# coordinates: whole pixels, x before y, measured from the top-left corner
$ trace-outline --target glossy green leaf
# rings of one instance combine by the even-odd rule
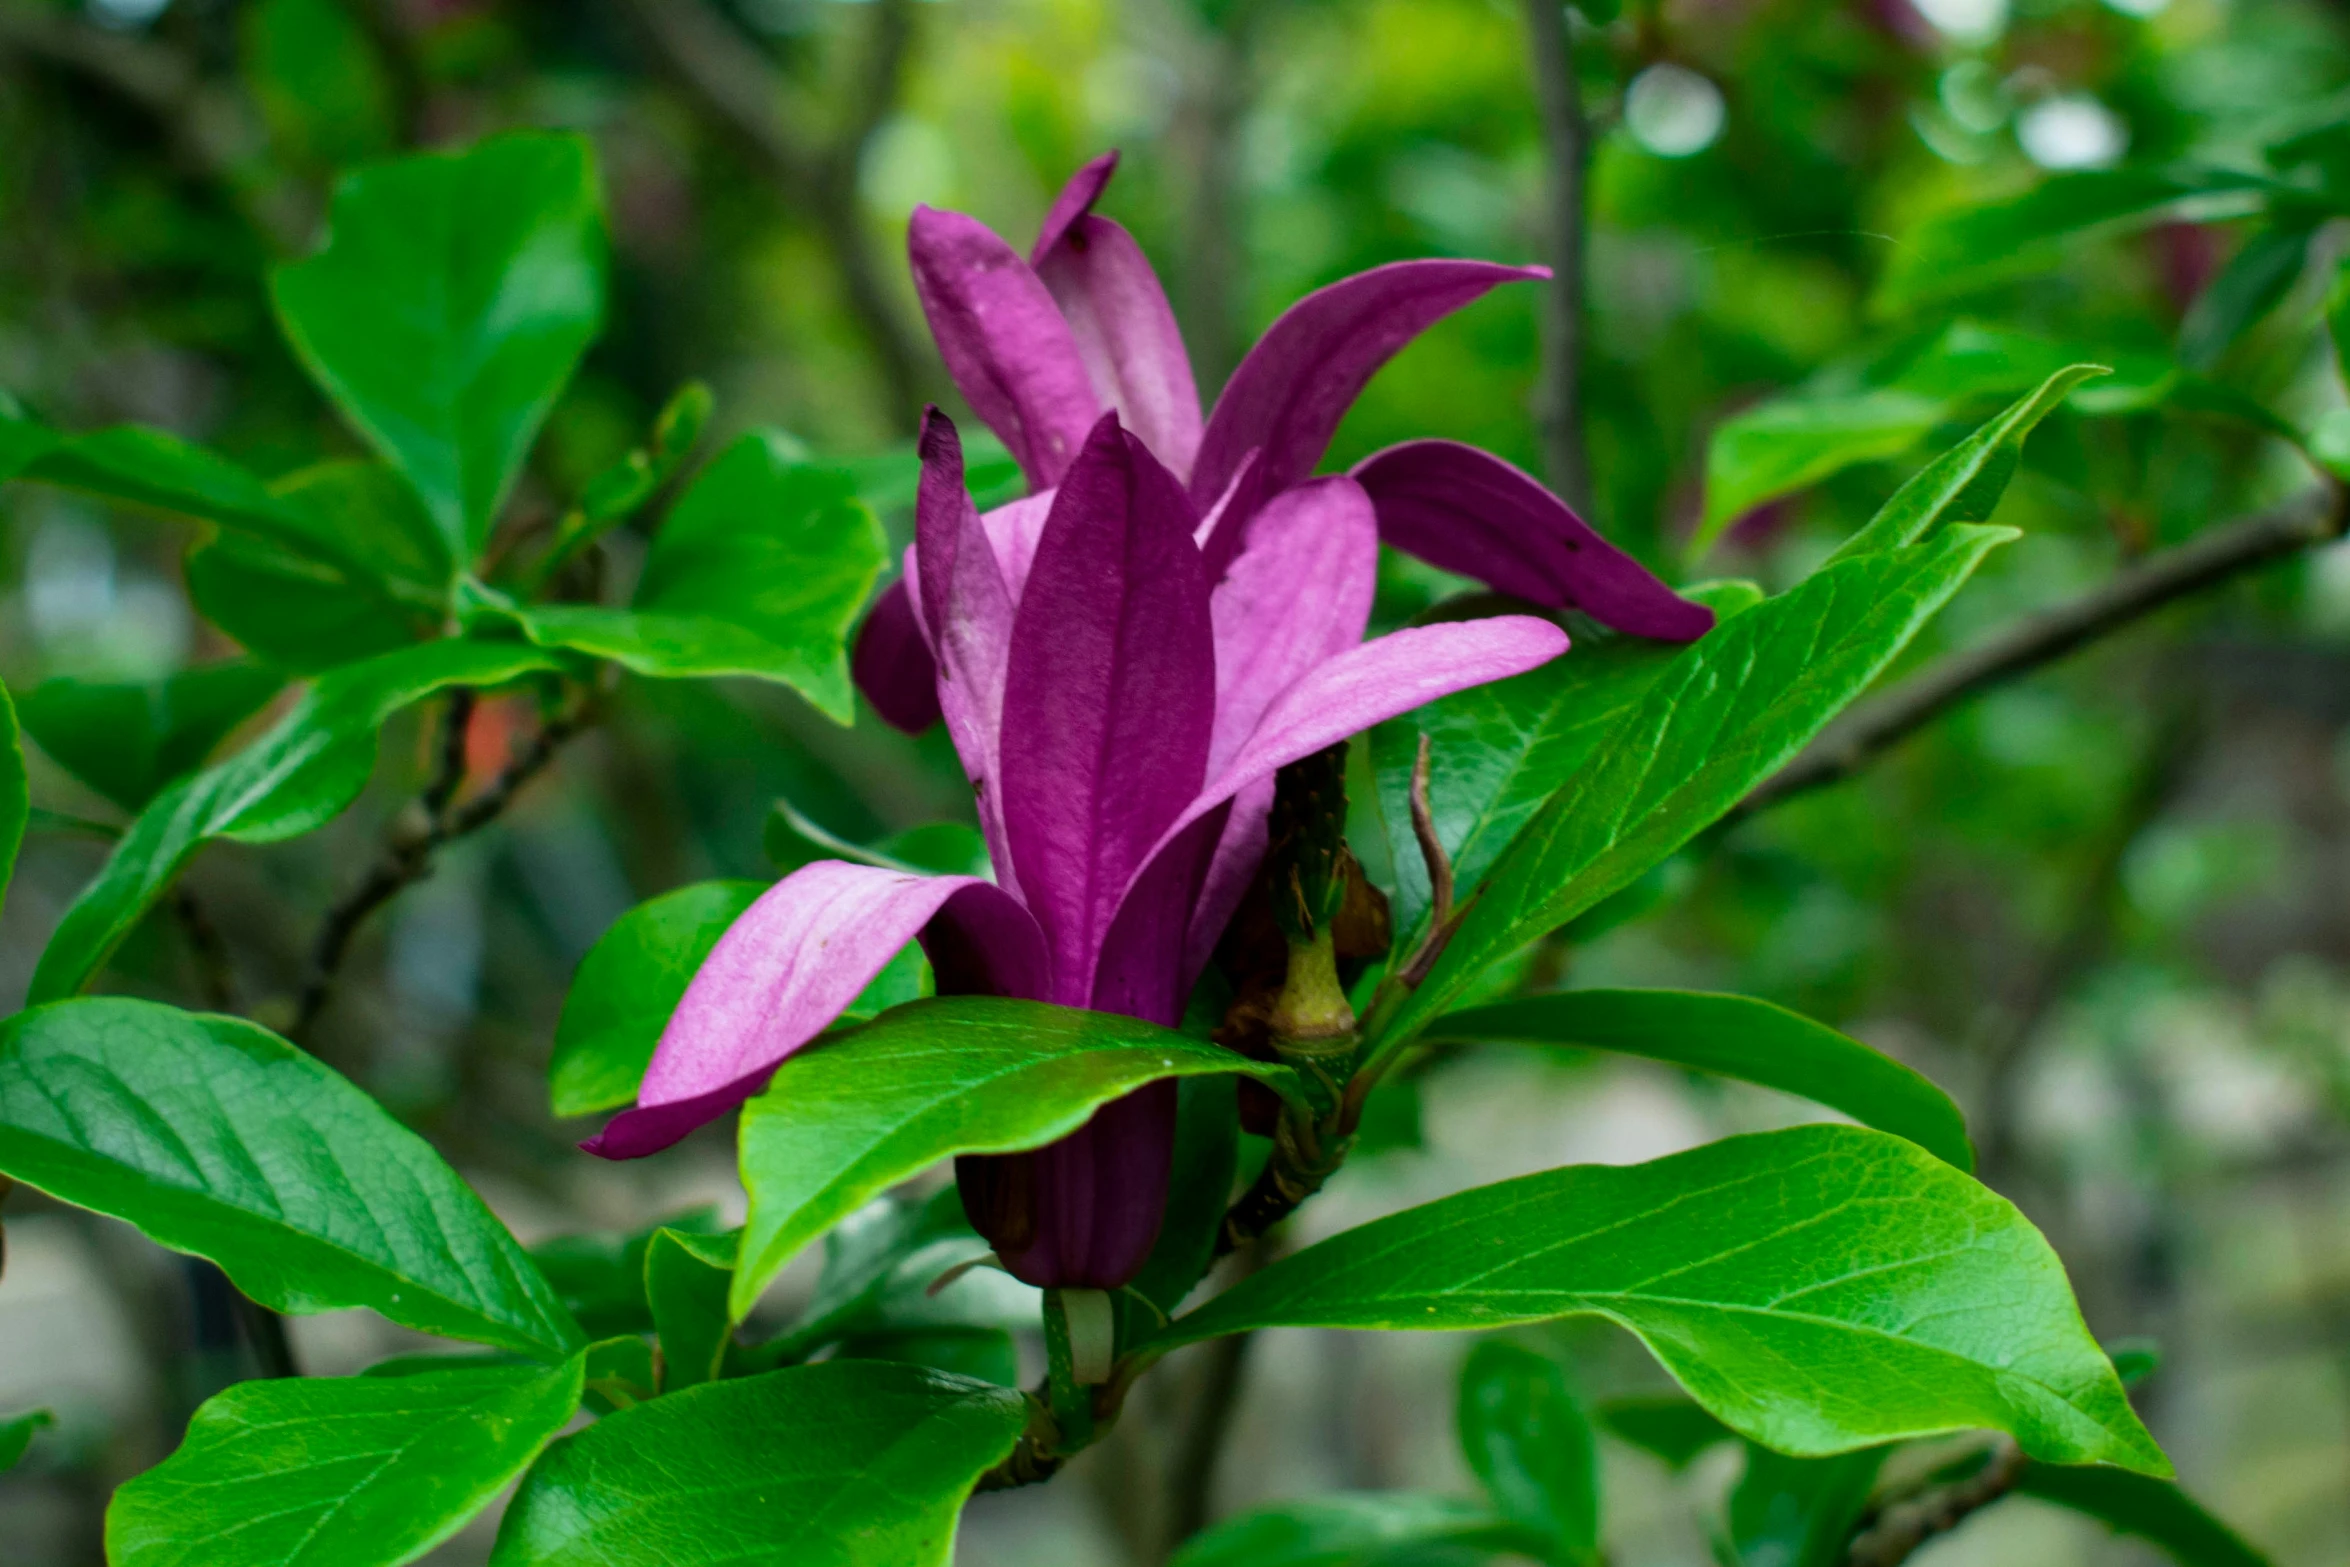
[[[892,1194],[875,1200],[826,1233],[823,1240],[824,1264],[814,1294],[786,1333],[751,1352],[761,1364],[782,1364],[804,1359],[826,1345],[853,1335],[903,1323],[905,1313],[893,1310],[909,1287],[923,1290],[942,1268],[984,1253],[985,1247],[968,1224],[957,1192],[951,1185],[922,1199]]]
[[[1891,253],[1879,290],[1879,304],[1889,310],[1905,310],[1931,299],[2046,269],[2067,241],[2094,232],[2113,232],[2154,222],[2193,202],[2204,216],[2256,210],[2270,184],[2260,177],[2221,169],[2124,167],[2056,175],[2017,198],[1940,215],[1913,231]]]
[[[48,680],[25,695],[20,714],[23,728],[64,770],[127,811],[138,813],[165,784],[196,769],[229,732],[264,706],[285,685],[284,675],[250,663],[234,662],[198,667],[150,682],[94,682],[65,677]]]
[[[2270,1558],[2247,1542],[2173,1482],[2114,1468],[2062,1467],[2036,1464],[2025,1467],[2015,1489],[2019,1492],[2104,1522],[2116,1532],[2148,1541],[2184,1567],[2270,1567]]]
[[[0,1475],[4,1475],[22,1460],[36,1434],[41,1430],[54,1424],[54,1417],[46,1409],[37,1409],[21,1415],[0,1420]]]
[[[1596,1411],[1600,1422],[1610,1434],[1650,1454],[1677,1471],[1686,1467],[1704,1451],[1723,1442],[1738,1440],[1735,1433],[1693,1400],[1671,1395],[1622,1397],[1601,1402]]]
[[[661,1387],[666,1392],[712,1380],[718,1375],[733,1333],[727,1303],[738,1235],[709,1235],[663,1228],[652,1234],[645,1253],[645,1294],[661,1348]]]
[[[4,907],[6,894],[30,815],[29,788],[16,713],[5,684],[0,684],[0,907]]]
[[[214,1261],[247,1296],[280,1311],[305,1314],[362,1305],[416,1330],[557,1359],[579,1347],[581,1332],[514,1238],[428,1144],[390,1118],[367,1094],[311,1056],[254,1024],[126,998],[88,998],[38,1007],[0,1022],[0,1172],[70,1204],[128,1221],[161,1245]]]
[[[1569,655],[1522,675],[1457,692],[1372,731],[1369,743],[1381,821],[1386,825],[1393,870],[1393,919],[1400,951],[1412,948],[1427,916],[1430,893],[1425,865],[1410,826],[1409,790],[1421,734],[1430,740],[1429,809],[1461,888],[1477,886],[1513,838],[1569,776],[1589,759],[1605,730],[1681,652],[1681,646],[1622,637],[1578,642]],[[1683,590],[1725,618],[1753,606],[1760,595],[1749,584],[1724,581]]]
[[[707,1205],[670,1216],[661,1222],[633,1232],[568,1234],[545,1239],[530,1249],[531,1258],[588,1335],[597,1339],[653,1332],[654,1322],[646,1294],[646,1256],[653,1237],[663,1229],[708,1236],[719,1232],[716,1207]]]
[[[1876,387],[1836,395],[1772,398],[1725,420],[1713,430],[1707,449],[1704,511],[1688,549],[1692,557],[1702,556],[1730,525],[1763,503],[1810,487],[1855,464],[1899,456],[1914,447],[1948,416],[1947,401],[1899,387]]]
[[[1456,1419],[1463,1453],[1501,1516],[1547,1543],[1541,1558],[1557,1567],[1584,1567],[1598,1560],[1601,1507],[1596,1436],[1590,1417],[1556,1360],[1498,1340],[1478,1344],[1464,1364]]]
[[[1593,765],[1575,772],[1504,852],[1427,980],[1391,1013],[1371,1019],[1376,1049],[1390,1050],[1432,1022],[1492,964],[1631,884],[1733,808],[1746,792],[1789,760],[1877,676],[1933,613],[1954,594],[1990,550],[2016,536],[2010,529],[1961,526],[1907,549],[1866,556],[1823,570],[1788,592],[1739,614],[1682,652],[1601,738]]]
[[[553,1109],[559,1117],[601,1113],[632,1102],[667,1023],[695,973],[726,929],[768,886],[753,881],[716,881],[689,885],[637,906],[617,920],[580,963],[559,1020],[550,1072]],[[894,1006],[931,993],[931,974],[918,943],[908,943],[841,1014],[843,1023],[863,1022]]]
[[[630,608],[554,605],[514,611],[529,635],[544,645],[565,647],[615,661],[640,674],[662,679],[746,675],[789,684],[827,715],[844,724],[854,718],[846,640],[886,558],[886,538],[845,471],[797,461],[796,444],[771,431],[746,433],[710,464],[670,513],[658,532]]]
[[[1000,1328],[943,1327],[937,1328],[891,1329],[855,1334],[842,1339],[835,1350],[835,1358],[873,1360],[919,1366],[1010,1388],[1019,1386],[1018,1350],[1010,1333]]]
[[[786,872],[822,859],[838,859],[921,875],[973,875],[992,878],[991,860],[983,837],[976,828],[963,823],[939,822],[902,830],[867,846],[851,842],[823,828],[787,801],[778,800],[771,809],[763,834],[763,847],[770,860]]]
[[[1727,1534],[1739,1567],[1845,1567],[1851,1535],[1865,1508],[1878,1473],[1889,1449],[1870,1448],[1823,1458],[1789,1457],[1748,1442],[1744,1468],[1727,1506]]]
[[[347,419],[415,487],[454,559],[468,563],[479,553],[543,420],[600,325],[604,292],[604,238],[592,152],[580,136],[512,132],[461,151],[424,153],[366,167],[345,177],[335,189],[324,248],[272,274],[272,291],[281,324],[299,359]]]
[[[1734,1138],[1641,1166],[1567,1168],[1478,1188],[1353,1229],[1278,1262],[1177,1321],[1154,1350],[1272,1325],[1410,1329],[1492,1328],[1588,1313],[1633,1331],[1697,1400],[1741,1434],[1786,1453],[1811,1456],[1976,1427],[2009,1430],[2032,1456],[2168,1473],[2168,1463],[2135,1417],[2111,1366],[2083,1325],[2056,1254],[2011,1204],[1907,1141],[1857,1127],[1813,1126]]]
[[[106,1514],[107,1558],[112,1567],[393,1567],[414,1561],[456,1532],[523,1471],[576,1412],[582,1392],[582,1361],[576,1356],[552,1368],[481,1366],[419,1370],[407,1375],[246,1381],[214,1397],[197,1412],[179,1449],[165,1462],[119,1488]]]
[[[787,1059],[742,1113],[740,1169],[751,1202],[731,1306],[738,1319],[748,1314],[769,1282],[811,1241],[887,1188],[954,1154],[1017,1152],[1041,1146],[1078,1129],[1100,1105],[1161,1078],[1238,1073],[1296,1092],[1288,1069],[1247,1060],[1219,1047],[1133,1018],[1001,998],[959,997],[916,1002]]]
[[[1935,528],[1987,521],[2019,466],[2024,439],[2076,386],[2107,371],[2100,365],[2074,364],[2053,372],[2035,388],[1909,479],[1865,526],[1830,556],[1830,566],[1872,553],[1891,552],[1915,544]]]
[[[396,108],[390,79],[368,35],[341,0],[262,0],[244,9],[239,36],[245,78],[280,153],[313,166],[336,168],[385,153],[398,143]]]
[[[959,1509],[978,1477],[1008,1454],[1027,1421],[1024,1400],[1011,1390],[908,1366],[869,1361],[833,1361],[702,1385],[619,1413],[555,1445],[525,1481],[507,1513],[491,1562],[496,1567],[943,1567],[951,1557]]]
[[[1865,1125],[1909,1139],[1962,1170],[1973,1169],[1973,1152],[1959,1108],[1933,1082],[1868,1046],[1776,1004],[1748,997],[1659,990],[1589,990],[1552,993],[1448,1014],[1430,1032],[1442,1038],[1560,1044],[1638,1056],[1792,1093],[1843,1112]]]
[[[1478,1504],[1449,1498],[1405,1493],[1345,1493],[1265,1507],[1224,1521],[1188,1541],[1171,1560],[1170,1567],[1465,1567],[1507,1551],[1536,1556],[1544,1547],[1543,1539],[1505,1521]]]
[[[271,490],[303,520],[309,539],[302,547],[227,531],[192,551],[185,566],[189,591],[200,612],[256,656],[287,669],[313,674],[442,634],[449,617],[455,566],[429,515],[399,476],[378,462],[322,463],[279,480]]]
[[[29,998],[36,1003],[70,995],[86,984],[195,852],[218,837],[255,844],[281,841],[314,830],[337,815],[359,795],[375,765],[378,730],[393,713],[449,686],[492,687],[556,667],[547,654],[527,647],[451,640],[401,650],[322,676],[284,717],[244,750],[159,792],[117,844],[103,869],[67,912],[36,967]]]

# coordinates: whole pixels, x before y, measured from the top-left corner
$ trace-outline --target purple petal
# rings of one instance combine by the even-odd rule
[[[921,734],[942,716],[937,694],[937,668],[909,596],[906,580],[895,581],[879,596],[862,627],[854,651],[852,666],[855,682],[885,721],[910,734]]]
[[[1087,1006],[1094,961],[1126,885],[1204,777],[1214,715],[1214,656],[1207,585],[1192,535],[1197,520],[1178,482],[1109,415],[1097,426],[1060,485],[1016,613],[1003,706],[1002,790],[1005,825],[1024,900],[1046,934],[1062,1003]]]
[[[634,1108],[617,1116],[584,1148],[605,1158],[636,1158],[658,1151],[760,1090],[777,1065],[826,1029],[905,944],[918,935],[962,988],[1040,998],[1049,987],[1046,955],[1034,923],[1015,899],[991,884],[971,877],[918,877],[833,860],[805,865],[765,893],[730,926],[699,970],[664,1031]]]
[[[1370,499],[1354,481],[1342,476],[1310,481],[1274,497],[1248,525],[1245,546],[1211,594],[1217,685],[1216,723],[1208,766],[1211,777],[1221,770],[1252,732],[1272,701],[1312,669],[1362,642],[1372,606],[1378,563],[1378,528]]]
[[[1021,596],[1057,490],[1048,488],[980,514],[1009,594],[1015,605]]]
[[[1196,534],[1210,582],[1220,581],[1241,548],[1249,526],[1269,494],[1264,478],[1265,471],[1258,448],[1250,448],[1241,458],[1233,476],[1209,510]]]
[[[1262,448],[1265,492],[1274,494],[1312,473],[1345,412],[1374,373],[1420,331],[1503,282],[1547,277],[1547,269],[1461,260],[1422,260],[1390,263],[1340,281],[1305,297],[1276,320],[1236,369],[1208,419],[1190,481],[1195,499],[1221,494],[1250,447]]]
[[[1068,183],[1049,215],[1032,257],[1034,267],[1067,321],[1095,392],[1179,479],[1189,473],[1202,431],[1199,396],[1176,319],[1153,268],[1126,229],[1089,211],[1115,167],[1115,152],[1097,158]]]
[[[1131,1281],[1146,1261],[1163,1222],[1176,1130],[1177,1091],[1174,1079],[1163,1079],[1105,1105],[1077,1132],[1045,1148],[1007,1156],[964,1156],[955,1165],[967,1215],[1013,1275],[1037,1287],[1116,1289]]]
[[[1376,506],[1380,534],[1387,542],[1442,568],[1475,578],[1505,593],[1553,608],[1576,608],[1618,631],[1659,640],[1691,641],[1712,628],[1714,613],[1679,596],[1627,554],[1609,543],[1533,477],[1482,450],[1446,440],[1420,440],[1385,449],[1352,470]]]
[[[1269,813],[1275,797],[1275,782],[1268,777],[1242,787],[1232,798],[1231,808],[1196,897],[1184,941],[1182,976],[1185,990],[1204,971],[1233,916],[1237,913],[1262,863],[1269,841]]]
[[[1036,490],[1056,483],[1100,410],[1071,331],[1041,280],[992,230],[964,215],[918,206],[909,227],[909,250],[916,290],[949,373],[975,412],[1004,442]]]

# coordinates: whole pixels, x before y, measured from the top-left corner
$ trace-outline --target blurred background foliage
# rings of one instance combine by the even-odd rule
[[[157,423],[275,475],[358,449],[306,386],[271,321],[261,270],[312,245],[334,171],[379,154],[527,125],[583,129],[599,146],[617,263],[610,326],[552,420],[510,522],[543,521],[633,444],[682,381],[713,385],[719,431],[778,424],[828,456],[892,453],[945,382],[915,313],[900,246],[915,202],[967,209],[1023,243],[1065,174],[1105,145],[1126,153],[1107,206],[1159,261],[1207,387],[1302,292],[1379,261],[1436,253],[1539,260],[1546,179],[1522,9],[1486,0],[0,0],[0,390],[61,428]],[[2162,1341],[2148,1416],[2196,1491],[2284,1564],[2350,1560],[2350,550],[2335,546],[2232,585],[1955,711],[1863,774],[1722,833],[1530,958],[1536,983],[1690,984],[1780,999],[1919,1065],[1968,1104],[1988,1175],[2051,1233],[2101,1335]],[[2308,430],[2345,404],[2322,322],[2343,224],[2251,219],[2221,200],[1940,275],[1918,238],[1939,216],[2110,165],[2236,168],[2350,113],[2350,18],[2322,0],[1596,0],[1575,19],[1577,79],[1593,125],[1586,395],[1593,521],[1669,575],[1792,580],[1859,524],[1906,473],[2012,393],[1952,368],[1970,330],[2030,333],[2076,359],[2182,366]],[[625,687],[617,712],[495,831],[458,849],[369,932],[316,1045],[455,1156],[528,1237],[629,1226],[702,1199],[739,1205],[721,1136],[646,1166],[594,1166],[546,1111],[543,1066],[570,967],[616,914],[687,880],[771,874],[760,834],[776,798],[859,842],[968,809],[943,739],[832,725],[776,685]],[[49,1401],[65,1418],[0,1492],[10,1562],[91,1563],[106,1490],[162,1453],[222,1369],[223,1303],[126,1232],[17,1197],[0,1297],[0,1408]],[[2080,401],[2037,436],[1999,518],[2026,529],[1909,655],[1918,664],[2159,548],[2308,486],[2306,460],[2256,423],[2123,398],[2119,412]],[[1358,1160],[1305,1222],[1311,1234],[1462,1184],[1577,1158],[1637,1159],[1798,1113],[1761,1095],[1629,1065],[1469,1052],[1382,1096],[1379,1157]],[[237,651],[189,608],[185,526],[22,485],[0,493],[0,672],[19,693],[55,676],[148,681]],[[1449,1440],[1456,1342],[1274,1333],[1253,1351],[1212,1512],[1316,1489],[1470,1484]],[[1450,435],[1537,469],[1538,292],[1514,288],[1440,325],[1378,377],[1339,435],[1333,467],[1403,437]],[[319,910],[352,879],[428,764],[414,719],[393,731],[376,793],[334,830],[270,850],[215,849],[191,873],[247,1001],[292,990]],[[970,1562],[1157,1560],[1169,1526],[1147,1480],[1177,1462],[1137,1419],[1068,1483],[975,1507],[963,1551]],[[1707,471],[1712,433],[1750,410],[1889,387],[1906,397],[1858,460],[1750,508]],[[0,1000],[10,1005],[122,811],[35,752],[36,828],[0,929]],[[1610,1541],[1624,1566],[1706,1560],[1698,1503],[1726,1482],[1610,1449]],[[2138,1548],[2019,1500],[1920,1552],[1920,1562],[2121,1563]],[[185,1000],[201,993],[185,931],[159,917],[116,960],[110,985]],[[1580,1328],[1553,1336],[1601,1393],[1654,1379],[1628,1343]],[[366,1323],[301,1323],[305,1358],[332,1370],[382,1349]],[[1380,617],[1400,621],[1451,590],[1427,568],[1389,561]],[[472,726],[477,769],[494,769],[523,718],[487,704]],[[479,1560],[471,1535],[434,1560]]]

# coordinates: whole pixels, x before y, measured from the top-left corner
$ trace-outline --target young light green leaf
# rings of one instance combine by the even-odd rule
[[[1492,1328],[1588,1313],[1635,1333],[1699,1402],[1746,1438],[1804,1457],[1973,1428],[2009,1430],[2031,1456],[2168,1474],[2169,1464],[2132,1411],[2112,1367],[2086,1330],[2056,1254],[2012,1205],[1911,1143],[1869,1129],[1811,1126],[1738,1137],[1636,1167],[1571,1167],[1478,1188],[1356,1228],[1278,1262],[1174,1323],[1151,1351],[1272,1325],[1392,1329]]]
[[[738,439],[701,474],[660,528],[629,609],[555,604],[515,611],[532,639],[613,660],[640,674],[662,679],[746,675],[788,684],[840,724],[854,719],[846,651],[848,635],[886,559],[886,538],[844,471],[798,461],[795,443],[774,432],[751,432]]]
[[[279,319],[299,359],[348,420],[415,488],[455,560],[469,563],[478,553],[549,409],[600,326],[604,292],[604,236],[592,152],[580,136],[512,132],[461,151],[413,155],[354,171],[335,188],[327,244],[310,258],[278,268],[270,281]]]
[[[718,1376],[733,1334],[726,1306],[739,1234],[709,1235],[663,1228],[653,1234],[645,1252],[645,1295],[661,1346],[661,1389],[666,1392],[712,1380]]]
[[[1002,998],[957,996],[913,1003],[787,1059],[742,1113],[739,1165],[751,1203],[730,1306],[738,1321],[749,1313],[770,1281],[811,1241],[889,1187],[950,1156],[1035,1149],[1075,1130],[1101,1105],[1158,1079],[1239,1072],[1297,1094],[1289,1070],[1249,1060],[1215,1045],[1127,1017]]]
[[[2104,1522],[2116,1532],[2148,1541],[2184,1567],[2270,1567],[2270,1560],[2187,1494],[2174,1482],[2115,1468],[2062,1467],[2036,1464],[2025,1467],[2015,1489],[2019,1492]]]
[[[1428,978],[1389,1014],[1371,1018],[1375,1049],[1390,1051],[1428,1025],[1490,965],[1629,885],[1735,806],[1749,789],[1778,769],[1872,681],[1993,548],[2017,536],[2009,529],[1959,525],[1911,548],[1872,554],[1823,570],[1788,592],[1739,614],[1681,652],[1606,733],[1591,765],[1576,771],[1502,854]]]
[[[1729,1542],[1741,1567],[1846,1567],[1850,1541],[1889,1449],[1879,1446],[1822,1458],[1791,1457],[1748,1442],[1743,1473],[1728,1502],[1727,1519]]]
[[[107,1561],[116,1567],[403,1567],[451,1536],[524,1471],[576,1412],[582,1392],[582,1360],[577,1355],[554,1367],[469,1366],[385,1376],[245,1381],[210,1399],[196,1414],[179,1449],[165,1462],[119,1488],[106,1514]]]
[[[1462,1451],[1501,1515],[1547,1543],[1540,1558],[1556,1567],[1586,1567],[1599,1559],[1600,1500],[1596,1436],[1589,1415],[1556,1361],[1512,1344],[1490,1339],[1473,1349],[1462,1371],[1457,1418]]]
[[[213,1261],[252,1300],[291,1314],[363,1306],[419,1331],[558,1358],[579,1347],[581,1332],[514,1238],[428,1144],[390,1118],[367,1094],[317,1060],[255,1024],[124,998],[87,998],[38,1007],[0,1022],[0,1172],[68,1203],[130,1222],[159,1244]]]
[[[448,686],[495,686],[558,667],[547,653],[520,645],[446,640],[389,653],[321,677],[288,713],[247,748],[160,791],[120,840],[102,870],[68,910],[36,967],[29,994],[33,1004],[70,995],[85,985],[198,849],[218,837],[254,844],[281,841],[314,830],[341,812],[363,789],[375,763],[378,730],[394,712]]]
[[[527,1478],[504,1518],[491,1567],[854,1567],[945,1567],[951,1556],[960,1506],[980,1476],[1010,1452],[1028,1417],[1018,1392],[906,1365],[842,1360],[710,1383],[628,1409],[556,1444]]]
[[[57,764],[101,795],[130,812],[139,812],[164,785],[196,769],[229,732],[263,707],[286,683],[282,674],[248,662],[226,662],[191,669],[154,681],[109,683],[62,677],[49,680],[25,695],[20,715],[23,728]]]
[[[632,1102],[669,1018],[699,967],[726,929],[768,886],[752,881],[717,881],[690,885],[641,904],[619,918],[580,963],[558,1024],[549,1080],[554,1113],[561,1117],[600,1113]],[[930,994],[931,974],[918,943],[908,943],[841,1014],[842,1022],[862,1022],[893,1006]]]
[[[2223,169],[2126,167],[2056,175],[2016,199],[1944,213],[1908,234],[1892,255],[1879,287],[1877,304],[1888,312],[1907,310],[1927,301],[2047,268],[2066,241],[2094,232],[2111,232],[2152,223],[2192,203],[2203,216],[2234,215],[2259,209],[2272,183],[2262,177]]]
[[[1400,1493],[1344,1493],[1267,1507],[1228,1519],[1194,1537],[1173,1556],[1169,1567],[1420,1567],[1425,1564],[1480,1560],[1485,1555],[1510,1552],[1539,1557],[1547,1542],[1476,1504],[1447,1497]]]
[[[1765,502],[1811,487],[1838,472],[1861,463],[1897,457],[1911,449],[1948,416],[1947,400],[1900,387],[1870,387],[1832,395],[1801,395],[1773,398],[1726,419],[1712,431],[1707,447],[1704,510],[1687,550],[1691,559],[1702,557],[1734,522]]]
[[[0,684],[0,907],[4,907],[6,894],[30,814],[29,789],[17,718],[5,684]]]
[[[1909,479],[1865,526],[1829,557],[1829,566],[1870,553],[1898,550],[1916,543],[1938,526],[1979,523],[1989,518],[2018,467],[2025,438],[2072,390],[2088,379],[2108,372],[2102,365],[2074,364],[2052,373],[2042,383]]]
[[[36,1409],[25,1414],[0,1420],[0,1474],[5,1474],[22,1460],[37,1432],[54,1424],[54,1418],[48,1410]]]
[[[1444,1038],[1562,1044],[1639,1056],[1796,1094],[1849,1115],[1863,1124],[1907,1138],[1963,1171],[1973,1169],[1973,1152],[1959,1108],[1934,1083],[1874,1049],[1787,1009],[1749,997],[1659,990],[1590,990],[1553,993],[1456,1012],[1438,1020],[1430,1032]]]

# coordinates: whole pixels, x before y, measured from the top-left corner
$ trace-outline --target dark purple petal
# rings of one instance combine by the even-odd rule
[[[1096,159],[1071,180],[1050,211],[1031,262],[1067,321],[1095,393],[1180,479],[1189,473],[1202,431],[1199,396],[1174,313],[1146,256],[1126,229],[1089,211],[1115,167],[1115,152]]]
[[[1450,440],[1420,440],[1387,448],[1352,470],[1376,507],[1380,535],[1386,542],[1446,570],[1477,579],[1504,593],[1549,607],[1578,609],[1604,624],[1632,635],[1671,641],[1692,641],[1713,627],[1713,611],[1681,598],[1630,556],[1608,542],[1532,476],[1485,452]]]
[[[860,631],[851,663],[856,684],[886,721],[909,734],[919,734],[942,717],[937,694],[937,668],[912,605],[905,580],[894,582],[879,596]]]
[[[1009,246],[976,219],[918,206],[909,227],[909,250],[916,291],[950,374],[975,412],[1003,441],[1035,489],[1055,484],[1100,410],[1070,328],[1040,279]]]
[[[1050,988],[1046,953],[1034,922],[1016,900],[991,884],[971,877],[921,877],[835,861],[819,861],[794,872],[764,894],[729,927],[700,968],[664,1032],[633,1109],[617,1116],[584,1148],[605,1158],[636,1158],[658,1151],[758,1091],[779,1063],[824,1031],[906,943],[919,936],[961,988],[1039,998]]]
[[[1462,260],[1420,260],[1386,264],[1323,288],[1295,304],[1254,345],[1230,379],[1207,422],[1190,481],[1195,499],[1220,495],[1250,448],[1262,448],[1264,494],[1276,493],[1312,473],[1344,414],[1373,374],[1424,328],[1504,282],[1547,277],[1547,269]]]
[[[1093,965],[1125,889],[1160,836],[1203,781],[1214,718],[1215,680],[1208,588],[1192,536],[1197,520],[1178,482],[1111,415],[1097,426],[1060,484],[1016,613],[1002,713],[1002,798],[1005,826],[1022,893],[1053,953],[1058,1002],[1088,1006]]]
[[[955,1163],[966,1215],[1013,1275],[1037,1287],[1117,1289],[1140,1272],[1163,1223],[1176,1129],[1177,1084],[1167,1078],[1103,1106],[1081,1130],[1039,1151],[1003,1156],[964,1156]]]

